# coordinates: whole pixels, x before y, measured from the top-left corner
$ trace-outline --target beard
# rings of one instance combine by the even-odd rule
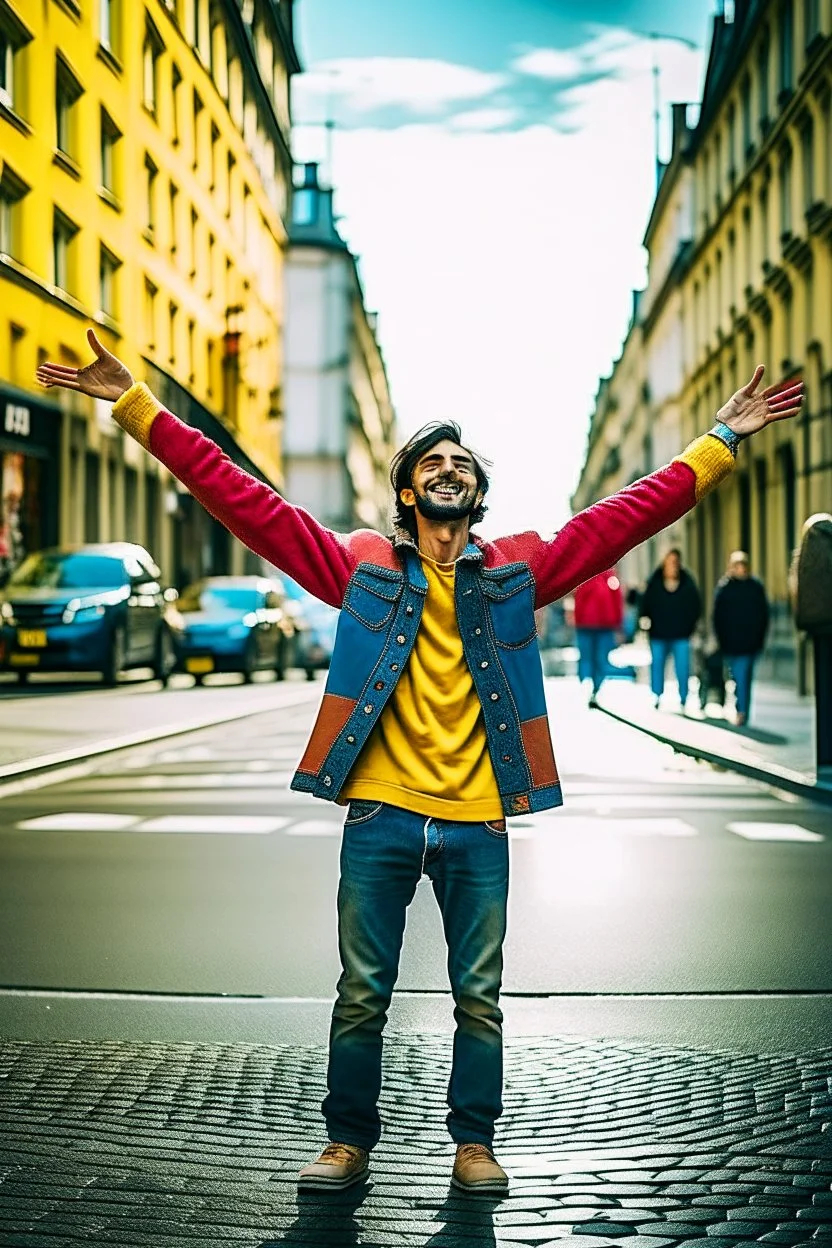
[[[415,505],[418,511],[425,519],[436,522],[461,520],[469,517],[476,508],[476,491],[473,491],[467,499],[463,494],[455,501],[437,502],[428,495],[415,494]]]

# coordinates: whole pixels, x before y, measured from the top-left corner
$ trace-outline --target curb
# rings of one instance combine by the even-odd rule
[[[158,726],[75,749],[37,756],[25,762],[11,764],[0,768],[0,800],[31,787],[39,787],[38,782],[65,768],[74,768],[102,756],[252,717],[298,706],[308,702],[308,696],[296,696],[272,705],[212,715],[209,719],[180,721],[172,725]]]
[[[704,761],[717,768],[733,771],[755,781],[777,788],[818,803],[832,807],[832,786],[810,782],[798,773],[771,763],[763,767],[700,747],[687,744],[599,703],[598,709],[615,720],[642,732],[655,740],[672,747],[674,751],[695,759]]]

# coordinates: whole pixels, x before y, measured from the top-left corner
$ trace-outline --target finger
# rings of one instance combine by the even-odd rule
[[[797,406],[793,406],[781,411],[776,411],[772,410],[769,415],[769,423],[776,421],[793,417],[799,414],[801,410],[800,404]]]
[[[39,373],[43,372],[53,376],[68,376],[73,377],[77,376],[78,369],[73,367],[53,364],[46,362],[39,366],[37,372]]]
[[[780,409],[802,403],[804,395],[799,392],[789,392],[789,393],[777,396],[768,400],[768,407],[771,409]]]
[[[750,382],[744,388],[742,393],[749,396],[753,395],[758,385],[764,374],[765,370],[764,365],[758,365]]]
[[[91,326],[87,331],[87,337],[89,344],[99,359],[104,358],[110,354],[97,337]]]
[[[50,388],[57,387],[80,391],[82,388],[78,381],[70,379],[48,379],[38,378],[41,385],[45,388]]]
[[[761,397],[766,398],[776,395],[791,393],[797,393],[803,389],[803,379],[795,381],[793,380],[778,383],[769,387],[761,393]]]

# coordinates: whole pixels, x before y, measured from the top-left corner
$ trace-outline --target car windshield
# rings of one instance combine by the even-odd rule
[[[75,589],[108,588],[117,588],[126,584],[128,580],[122,560],[114,557],[85,553],[70,553],[66,554],[42,552],[29,555],[12,575],[8,583],[9,588]]]
[[[194,585],[186,588],[176,604],[179,611],[183,613],[196,612],[209,612],[219,610],[229,610],[249,611],[256,610],[260,604],[258,590],[243,586]]]

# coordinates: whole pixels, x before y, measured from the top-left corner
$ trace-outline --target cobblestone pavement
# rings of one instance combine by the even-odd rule
[[[326,1053],[320,1048],[251,1045],[0,1042],[0,1244],[28,1248],[87,1243],[133,1248],[301,1245],[463,1248],[493,1244],[721,1248],[750,1243],[832,1245],[832,1047],[800,1056],[732,1054],[643,1044],[557,1038],[507,1041],[506,1106],[495,1149],[512,1177],[511,1193],[503,1202],[454,1194],[448,1183],[453,1153],[444,1128],[444,1091],[449,1070],[450,1040],[433,1036],[388,1035],[383,1100],[385,1135],[373,1156],[370,1183],[341,1195],[297,1197],[294,1175],[322,1144],[318,1107],[324,1083]]]

